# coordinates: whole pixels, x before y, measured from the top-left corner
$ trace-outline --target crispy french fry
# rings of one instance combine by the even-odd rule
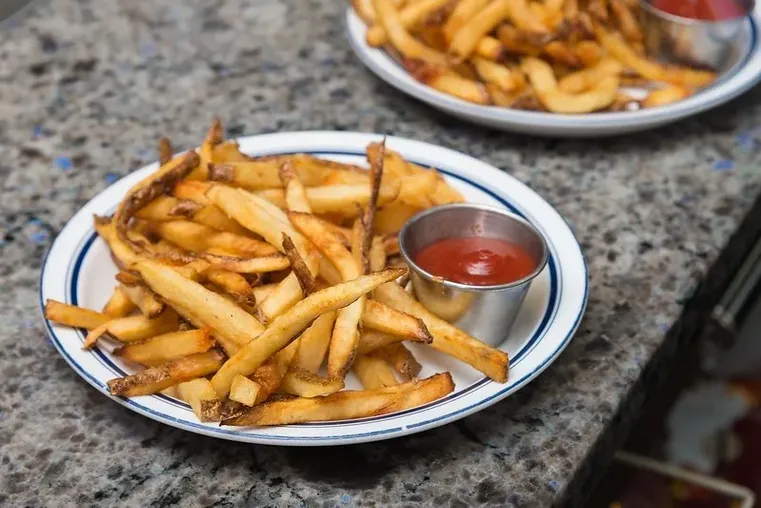
[[[314,319],[323,313],[344,307],[385,282],[393,280],[407,272],[402,269],[396,269],[369,275],[315,292],[297,303],[290,309],[276,318],[256,340],[244,346],[228,360],[211,381],[220,397],[226,396],[229,391],[231,381],[235,374],[250,375],[271,355],[284,347],[299,333],[309,326]]]
[[[294,211],[308,213],[312,212],[306,193],[304,186],[298,177],[290,162],[286,162],[281,166],[279,175],[285,188],[285,198],[288,209]]]
[[[518,85],[517,81],[513,72],[507,66],[479,57],[471,57],[471,61],[481,79],[488,83],[493,83],[505,92],[509,92],[515,89]]]
[[[603,53],[602,49],[597,42],[593,41],[585,40],[577,43],[574,47],[574,52],[576,56],[583,65],[588,68],[596,65],[603,59]]]
[[[682,100],[690,96],[693,93],[688,89],[676,86],[667,86],[650,92],[646,98],[642,101],[642,105],[647,108],[661,106]]]
[[[278,284],[272,283],[274,284],[268,284],[257,286],[252,288],[254,299],[258,302],[263,301],[276,289]]]
[[[480,40],[501,23],[513,14],[514,7],[511,6],[511,2],[515,4],[524,0],[491,0],[487,6],[482,9],[455,32],[451,40],[449,47],[449,54],[455,58],[460,60],[464,60],[470,56],[477,46]]]
[[[558,87],[562,92],[572,94],[579,93],[594,87],[599,82],[606,77],[619,75],[623,70],[622,64],[613,58],[604,58],[595,66],[571,73],[563,77],[558,83]]]
[[[245,345],[265,329],[254,317],[216,293],[185,277],[171,268],[156,262],[147,260],[134,264],[135,268],[149,286],[186,319],[198,327],[205,327],[209,328],[225,350],[231,353]]]
[[[332,311],[323,314],[316,319],[300,336],[300,344],[292,363],[292,368],[299,369],[314,373],[318,371],[323,362],[329,346],[333,328],[336,318],[336,312]]]
[[[578,94],[567,94],[559,90],[551,67],[545,62],[537,58],[527,57],[522,62],[521,67],[527,75],[539,99],[550,111],[569,114],[587,113],[606,108],[615,101],[618,87],[618,78],[614,76],[607,76],[603,78],[591,89],[586,92]]]
[[[161,314],[166,308],[165,304],[158,299],[154,293],[145,287],[137,286],[130,287],[123,285],[122,289],[127,296],[141,312],[146,318],[154,318]]]
[[[121,342],[132,342],[144,340],[162,334],[176,331],[179,326],[179,317],[173,309],[166,309],[161,315],[150,319],[141,315],[112,319],[93,329],[87,335],[83,344],[83,349],[88,349],[95,345],[98,339],[105,335],[111,336]]]
[[[334,212],[351,213],[355,204],[365,207],[370,198],[370,188],[365,184],[334,185],[310,187],[306,189],[306,195],[313,213],[324,214]],[[414,193],[416,187],[422,184],[423,180],[414,178],[407,181],[386,183],[381,188],[379,194],[379,204],[386,204],[397,198],[403,186],[406,185],[408,193]],[[282,195],[282,191],[274,189],[260,192],[257,194],[271,202],[285,201],[273,196]]]
[[[381,351],[397,373],[398,373],[406,380],[416,377],[422,368],[421,364],[417,361],[409,350],[400,343],[385,346]]]
[[[394,373],[394,369],[390,366],[384,356],[371,354],[369,355],[357,356],[353,366],[353,370],[362,384],[365,390],[371,390],[384,387],[398,385],[399,383]]]
[[[112,318],[124,317],[130,314],[136,307],[134,303],[129,298],[121,286],[117,286],[106,304],[103,309],[103,313]]]
[[[315,278],[312,274],[296,248],[293,242],[287,234],[283,232],[283,237],[282,244],[285,251],[286,255],[290,262],[291,268],[298,280],[304,296],[317,291],[317,286]]]
[[[381,410],[379,414],[387,414],[417,407],[439,399],[454,391],[455,385],[449,373],[436,374],[428,378],[421,380],[412,379],[411,383],[415,384],[416,388],[410,391],[397,401]]]
[[[244,236],[217,230],[207,226],[189,221],[176,220],[154,223],[150,228],[162,237],[188,251],[201,252],[211,249],[221,249],[240,256],[259,257],[278,253],[277,249],[265,242]]]
[[[403,337],[373,330],[363,330],[358,347],[358,355],[365,355],[371,353],[391,344],[395,344],[408,339]]]
[[[227,294],[231,296],[240,304],[246,306],[252,306],[256,304],[253,290],[245,278],[241,274],[217,268],[211,268],[205,272],[206,279]]]
[[[186,401],[191,407],[194,413],[202,422],[215,421],[220,421],[220,416],[221,402],[217,397],[208,379],[202,378],[198,378],[180,383],[176,387],[181,399]]]
[[[173,148],[170,141],[164,137],[159,138],[159,165],[162,166],[168,163],[172,159],[173,155]]]
[[[433,315],[402,288],[395,284],[386,284],[378,288],[375,293],[378,300],[387,305],[398,310],[402,310],[422,319],[433,337],[431,346],[472,366],[497,382],[503,382],[507,381],[508,357],[505,352],[491,347],[472,337],[463,331]]]
[[[279,388],[300,345],[300,340],[296,339],[268,360],[255,371],[250,378],[260,387],[257,393],[256,403],[264,402],[273,393]]]
[[[446,57],[442,54],[427,46],[410,35],[404,26],[399,13],[391,0],[373,0],[373,5],[378,18],[378,23],[382,26],[391,45],[401,54],[406,58],[410,58],[425,61],[431,64],[442,65],[446,65]]]
[[[214,149],[223,142],[224,131],[220,119],[215,117],[199,150],[199,165],[188,175],[188,179],[193,180],[205,180],[208,176],[208,167],[210,163],[214,162]]]
[[[236,375],[233,379],[229,395],[229,399],[240,403],[249,407],[253,406],[256,402],[261,386],[257,383],[246,377],[241,375]]]
[[[113,351],[114,355],[148,366],[157,366],[169,361],[178,359],[192,354],[205,352],[214,345],[214,340],[207,329],[171,332],[138,342],[134,342],[118,348]]]
[[[402,337],[407,340],[429,343],[433,340],[431,335],[423,320],[419,318],[373,300],[366,302],[365,311],[362,316],[363,325],[368,328]]]
[[[419,0],[404,7],[399,13],[399,19],[402,26],[408,30],[413,29],[425,20],[428,16],[446,6],[451,0]],[[380,47],[388,42],[388,38],[385,30],[381,24],[375,24],[368,29],[366,36],[367,43],[371,46],[376,47]]]
[[[374,227],[375,231],[381,234],[386,234],[398,232],[409,219],[421,211],[420,207],[405,204],[397,202],[382,208],[376,214]]]
[[[448,18],[445,23],[443,29],[444,34],[448,42],[451,42],[455,34],[468,22],[477,14],[487,6],[490,0],[460,0],[457,4]]]
[[[369,268],[371,272],[379,271],[385,268],[386,260],[386,251],[384,238],[380,236],[374,236],[371,240],[370,248],[368,254]]]
[[[489,96],[483,84],[479,82],[465,78],[443,67],[437,66],[433,66],[419,60],[408,60],[404,60],[404,65],[413,77],[417,80],[437,90],[454,96],[469,102],[480,104],[489,104]]]
[[[341,378],[322,377],[314,373],[307,370],[292,367],[288,372],[283,379],[279,389],[284,393],[310,398],[328,395],[339,391],[344,388],[344,380]]]
[[[414,380],[403,384],[371,390],[338,392],[324,397],[304,398],[294,398],[269,402],[255,407],[236,417],[222,421],[224,425],[242,426],[253,425],[282,425],[306,422],[339,420],[372,416],[381,413],[388,408],[410,407],[417,400],[426,400],[421,396],[416,396],[416,392],[427,383],[441,376],[448,377],[450,374],[438,374],[424,380]],[[448,385],[454,388],[450,377]]]
[[[621,0],[609,0],[611,9],[618,22],[618,25],[624,37],[629,41],[637,43],[643,42],[644,38],[642,31],[636,18],[626,4]]]
[[[224,362],[226,357],[222,351],[216,349],[211,350],[168,362],[157,367],[152,367],[138,373],[121,378],[116,378],[107,382],[109,390],[112,395],[129,397],[156,393],[179,383],[211,374],[219,369]]]
[[[112,318],[106,314],[48,299],[45,305],[45,317],[49,320],[64,325],[78,328],[95,329],[109,322]]]

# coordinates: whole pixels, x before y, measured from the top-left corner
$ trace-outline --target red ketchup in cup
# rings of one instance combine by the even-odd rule
[[[651,5],[658,9],[667,13],[686,18],[710,21],[718,21],[732,19],[744,16],[746,13],[740,0],[651,0]]]

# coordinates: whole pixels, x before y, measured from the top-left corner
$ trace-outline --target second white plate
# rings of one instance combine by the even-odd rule
[[[616,135],[644,130],[668,124],[715,107],[736,97],[749,89],[761,79],[761,49],[757,35],[761,14],[761,3],[758,3],[737,37],[735,53],[732,57],[733,65],[711,86],[684,100],[663,107],[623,112],[607,112],[578,115],[564,115],[552,113],[525,111],[501,107],[477,105],[443,93],[417,81],[382,49],[370,47],[366,41],[367,26],[352,9],[348,8],[345,16],[347,36],[352,48],[361,61],[374,73],[389,84],[403,92],[440,110],[467,121],[507,131],[542,136],[565,137],[595,137]]]

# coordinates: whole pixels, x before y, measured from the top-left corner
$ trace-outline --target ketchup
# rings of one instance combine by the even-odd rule
[[[665,12],[685,18],[714,21],[738,18],[744,15],[745,11],[742,6],[741,0],[651,0],[651,4],[655,7]]]
[[[432,244],[421,250],[414,260],[416,264],[429,273],[449,281],[465,284],[483,286],[505,284],[519,280],[531,274],[536,267],[536,263],[526,250],[515,244],[501,239],[474,237],[461,237],[441,240]]]

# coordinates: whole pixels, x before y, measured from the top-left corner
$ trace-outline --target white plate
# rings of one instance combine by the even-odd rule
[[[752,15],[745,21],[742,32],[737,36],[735,54],[731,55],[729,67],[714,84],[689,98],[666,106],[635,111],[598,113],[579,115],[564,115],[542,112],[534,112],[491,106],[476,105],[438,91],[417,81],[382,49],[373,48],[368,45],[365,38],[367,27],[350,7],[346,12],[346,32],[353,50],[364,64],[373,72],[390,85],[438,109],[468,121],[507,131],[544,136],[573,137],[599,137],[634,132],[661,126],[715,107],[736,97],[749,89],[761,79],[761,51],[757,35],[761,12],[761,2],[758,2]]]
[[[562,217],[545,201],[519,181],[491,166],[458,152],[417,141],[388,137],[388,146],[420,165],[438,168],[468,201],[505,207],[523,216],[542,232],[548,241],[550,255],[548,265],[533,284],[517,321],[502,348],[510,353],[511,362],[507,384],[493,383],[471,368],[425,347],[414,348],[416,356],[424,366],[422,376],[445,370],[451,371],[456,385],[455,393],[422,407],[394,414],[357,420],[263,428],[220,427],[216,424],[199,422],[186,404],[162,395],[147,396],[125,399],[109,396],[106,384],[107,380],[135,371],[135,367],[102,350],[82,351],[84,335],[81,331],[46,322],[49,334],[59,352],[78,374],[100,391],[126,407],[161,422],[193,432],[226,439],[257,443],[300,446],[345,444],[385,439],[418,432],[448,423],[485,408],[510,395],[539,375],[561,352],[570,341],[579,323],[586,304],[588,289],[587,269],[578,243]],[[45,261],[41,277],[40,305],[48,298],[96,309],[103,307],[114,285],[115,267],[104,242],[96,237],[91,216],[112,214],[119,201],[132,185],[156,169],[154,164],[136,171],[115,183],[93,199],[68,222],[55,241]],[[296,153],[304,152],[335,160],[364,164],[364,148],[371,142],[381,140],[381,135],[340,132],[295,132],[248,137],[239,140],[243,152],[253,155]],[[360,386],[351,378],[351,386]]]

